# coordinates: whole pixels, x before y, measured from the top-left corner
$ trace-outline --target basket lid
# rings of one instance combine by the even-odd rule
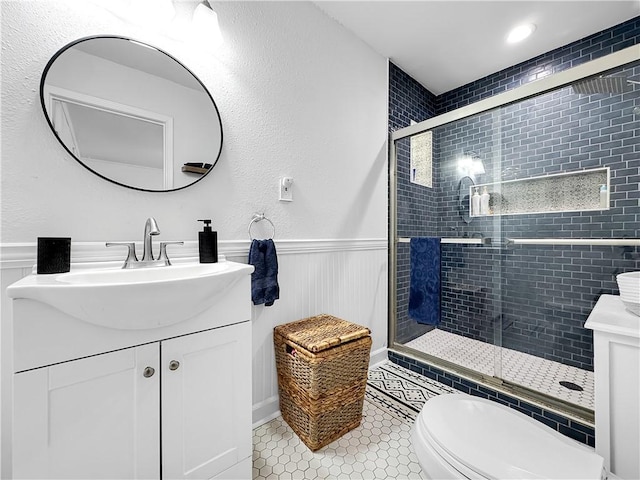
[[[281,325],[275,327],[275,331],[290,341],[293,342],[307,350],[314,353],[370,335],[370,329],[341,319],[327,314],[322,314],[316,316]]]

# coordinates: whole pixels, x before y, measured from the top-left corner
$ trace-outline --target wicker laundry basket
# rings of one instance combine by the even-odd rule
[[[306,445],[313,451],[317,450],[337,439],[360,424],[365,393],[371,344],[370,330],[365,327],[328,315],[323,314],[275,327],[274,339],[281,412],[283,418]]]

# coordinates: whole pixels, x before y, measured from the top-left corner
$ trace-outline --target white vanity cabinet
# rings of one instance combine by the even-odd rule
[[[53,479],[178,479],[251,478],[252,435],[251,414],[251,337],[250,266],[243,265],[243,274],[210,296],[205,309],[178,322],[155,326],[151,320],[146,328],[128,328],[97,325],[68,314],[44,302],[19,296],[20,290],[13,291],[13,361],[11,447],[4,459],[11,461],[12,478]],[[219,268],[235,268],[223,264]]]
[[[109,478],[118,479],[167,478],[190,478],[207,479],[225,471],[251,455],[251,443],[246,437],[251,428],[250,361],[250,322],[238,324],[19,373],[14,377],[14,478]]]
[[[160,478],[160,369],[158,344],[151,344],[41,368],[16,374],[14,378],[13,470],[15,478],[132,478]],[[146,379],[144,372],[146,368],[154,368],[154,374]]]
[[[177,338],[161,343],[161,380],[162,476],[167,479],[186,478],[207,479],[226,471],[239,462],[252,456],[251,419],[251,379],[248,373],[251,369],[251,350],[250,321],[214,330]],[[251,476],[250,463],[246,475]]]

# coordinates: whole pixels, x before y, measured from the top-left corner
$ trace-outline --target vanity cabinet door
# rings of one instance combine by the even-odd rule
[[[69,479],[77,478],[94,479],[104,478],[125,479],[159,478],[160,455],[159,414],[159,345],[156,343],[86,358],[16,374],[14,378],[14,409],[13,464],[14,478]]]
[[[165,479],[186,478],[209,479],[252,455],[251,410],[251,340],[250,321],[238,324],[173,339],[161,342],[162,362],[162,474]],[[249,466],[243,476],[251,477],[250,461]]]

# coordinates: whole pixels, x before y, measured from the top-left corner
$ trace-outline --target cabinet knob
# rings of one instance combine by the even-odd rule
[[[177,370],[178,369],[180,365],[179,361],[173,360],[169,363],[169,369],[173,371]]]
[[[146,367],[143,372],[143,376],[146,378],[149,378],[153,376],[155,372],[155,369],[151,367]]]

